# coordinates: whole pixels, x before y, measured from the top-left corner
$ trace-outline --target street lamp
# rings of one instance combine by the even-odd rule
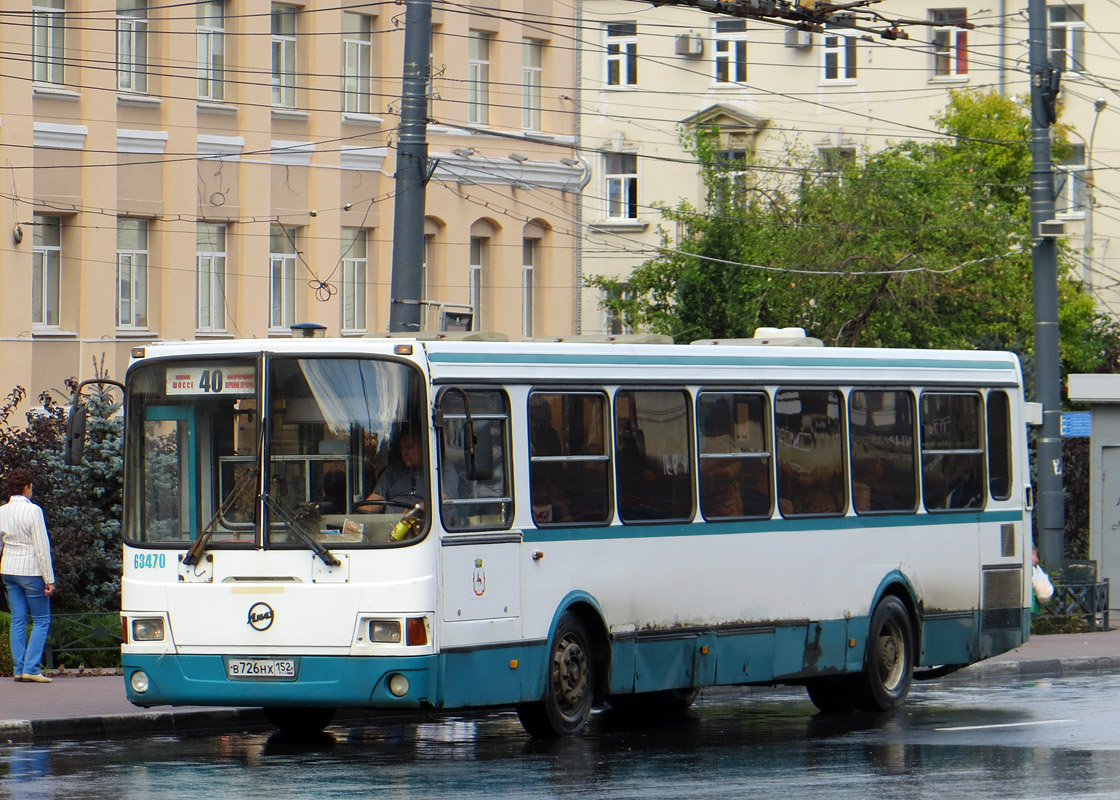
[[[1083,278],[1086,292],[1091,296],[1093,292],[1093,222],[1095,203],[1093,165],[1093,144],[1096,130],[1100,115],[1107,106],[1107,100],[1103,97],[1098,97],[1094,102],[1093,106],[1095,114],[1087,147],[1085,177],[1086,201],[1085,219],[1083,226],[1083,249],[1084,253],[1083,270]]]

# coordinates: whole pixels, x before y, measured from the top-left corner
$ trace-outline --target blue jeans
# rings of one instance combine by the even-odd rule
[[[50,598],[44,595],[45,583],[42,577],[8,575],[2,576],[11,612],[11,646],[15,677],[25,674],[37,674],[41,672],[40,664],[42,660],[51,621]],[[27,633],[29,616],[33,624],[29,641]]]

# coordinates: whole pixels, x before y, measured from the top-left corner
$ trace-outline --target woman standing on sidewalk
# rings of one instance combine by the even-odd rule
[[[51,622],[50,597],[54,591],[55,580],[47,531],[42,508],[31,502],[32,478],[27,469],[15,468],[6,477],[11,500],[0,508],[0,541],[2,545],[0,572],[6,591],[11,614],[11,647],[16,681],[48,683],[52,680],[43,675],[40,667]],[[29,640],[27,630],[29,616],[34,625]]]

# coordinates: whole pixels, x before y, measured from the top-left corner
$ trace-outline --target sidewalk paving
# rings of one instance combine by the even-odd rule
[[[198,730],[255,728],[268,725],[260,708],[176,707],[164,706],[146,710],[132,705],[126,698],[121,675],[78,676],[59,676],[50,684],[23,683],[0,677],[0,744],[62,738],[79,738],[109,735],[164,734]],[[1019,679],[1093,672],[1120,671],[1120,627],[1103,632],[1034,636],[1024,646],[963,669],[941,680],[959,682],[1006,682]]]

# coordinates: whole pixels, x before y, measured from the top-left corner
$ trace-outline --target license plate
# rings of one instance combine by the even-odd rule
[[[227,663],[227,676],[232,679],[294,679],[296,675],[296,663],[294,659],[271,658],[228,658]]]

